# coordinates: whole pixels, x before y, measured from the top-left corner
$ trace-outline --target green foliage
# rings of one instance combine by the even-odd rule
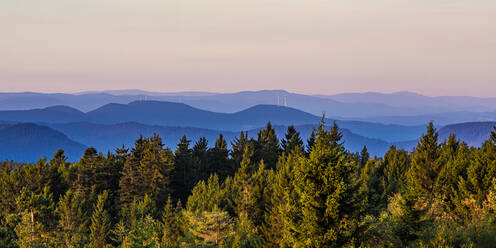
[[[112,247],[109,243],[109,236],[110,232],[111,224],[110,218],[107,210],[108,208],[108,192],[104,191],[103,193],[99,195],[91,218],[90,232],[89,241],[89,248],[101,248]]]
[[[174,154],[175,163],[173,184],[175,189],[174,196],[184,202],[188,199],[187,198],[195,183],[194,172],[194,168],[192,156],[192,151],[190,147],[190,140],[187,140],[186,136],[183,136],[180,141]]]
[[[188,222],[189,226],[188,232],[191,232],[194,237],[194,245],[200,246],[205,245],[210,245],[214,244],[217,245],[221,244],[233,235],[233,230],[234,230],[232,218],[224,211],[214,210],[209,212],[194,213],[187,211],[184,214]]]
[[[340,140],[342,136],[336,123],[329,132],[324,129],[324,117],[317,130],[317,140],[310,153],[309,158],[301,158],[295,168],[294,189],[299,198],[299,218],[290,217],[285,219],[292,227],[291,239],[295,242],[292,246],[301,247],[328,247],[341,246],[354,241],[361,199],[356,194],[359,185],[351,178],[357,168],[356,164],[348,160]]]
[[[496,240],[496,128],[480,148],[471,147],[452,136],[439,144],[437,131],[431,122],[412,153],[392,146],[382,158],[370,157],[365,146],[360,154],[344,150],[339,129],[335,122],[331,130],[326,130],[324,117],[319,126],[311,133],[306,152],[298,133],[291,125],[280,143],[271,124],[259,132],[256,141],[243,132],[232,143],[231,151],[221,134],[212,148],[203,137],[190,148],[190,141],[182,137],[174,154],[163,146],[162,139],[156,135],[149,138],[140,137],[130,151],[124,147],[104,155],[89,147],[77,163],[69,163],[62,150],[57,151],[48,163],[44,158],[35,163],[0,162],[0,247],[261,247],[494,247]],[[180,202],[186,202],[185,210]]]
[[[84,247],[88,242],[88,233],[89,221],[86,217],[87,215],[87,211],[85,207],[85,200],[81,193],[68,190],[59,202],[56,211],[59,217],[59,221],[58,239],[65,247]]]
[[[263,160],[267,168],[271,169],[275,168],[278,158],[281,152],[279,141],[276,135],[275,131],[270,122],[268,122],[266,127],[258,132],[258,137],[255,144],[254,162],[258,163]]]
[[[409,177],[410,189],[422,196],[431,196],[433,190],[434,184],[441,169],[441,165],[437,161],[439,157],[438,133],[435,128],[433,122],[430,122],[427,127],[427,131],[420,139],[412,157],[412,164],[409,173]]]
[[[293,125],[289,125],[287,129],[287,133],[285,135],[285,139],[281,140],[281,146],[283,151],[287,154],[296,149],[303,151],[303,142],[301,138],[300,139],[300,135],[296,130]]]

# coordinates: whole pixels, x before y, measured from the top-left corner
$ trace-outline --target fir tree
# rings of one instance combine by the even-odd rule
[[[228,176],[233,176],[237,168],[233,162],[229,158],[229,150],[227,146],[227,143],[224,138],[222,134],[219,134],[219,136],[215,143],[215,146],[209,150],[209,170],[208,174],[210,175],[215,173],[219,176],[220,180],[224,180]]]
[[[210,245],[214,244],[217,245],[223,243],[227,239],[233,235],[233,225],[232,218],[224,211],[215,210],[210,212],[193,213],[186,211],[185,214],[190,226],[189,231],[195,236],[196,240],[195,245]]]
[[[357,222],[355,223],[362,198],[356,195],[358,187],[352,176],[356,167],[352,161],[348,161],[340,140],[342,136],[335,122],[331,131],[326,131],[324,125],[324,117],[321,122],[317,130],[317,139],[308,159],[301,159],[295,169],[295,191],[300,200],[301,208],[301,220],[291,223],[293,230],[292,237],[295,242],[294,246],[303,247],[329,247],[340,246],[353,241],[355,235]],[[291,219],[286,221],[295,221]]]
[[[391,196],[396,193],[399,193],[404,187],[407,179],[406,175],[409,170],[411,162],[408,153],[404,150],[398,150],[395,146],[391,146],[384,156],[384,174],[386,182],[386,195]]]
[[[161,243],[162,247],[168,248],[177,247],[180,238],[183,234],[181,232],[181,228],[180,217],[181,209],[179,206],[174,208],[172,204],[171,198],[169,197],[162,214],[162,220],[161,224],[162,234]]]
[[[370,157],[370,155],[368,151],[366,146],[365,145],[360,153],[360,163],[361,167],[365,166],[365,165],[369,159]]]
[[[284,154],[279,161],[272,185],[272,192],[269,203],[267,205],[267,212],[265,215],[264,225],[262,226],[264,245],[267,247],[287,247],[293,244],[291,233],[293,233],[293,229],[298,227],[293,225],[289,225],[289,223],[294,223],[298,224],[301,217],[300,211],[301,207],[298,196],[296,195],[294,187],[294,167],[298,164],[300,159],[304,157],[303,151],[296,149],[288,154]]]
[[[98,197],[93,213],[91,217],[90,234],[89,239],[89,247],[94,248],[102,248],[111,247],[109,243],[109,237],[111,225],[110,217],[107,210],[108,208],[108,192],[104,191],[102,194],[98,195]]]
[[[287,129],[287,134],[286,132],[285,137],[286,138],[281,141],[281,146],[283,150],[286,154],[289,153],[295,149],[303,149],[303,142],[301,138],[300,139],[300,135],[296,130],[293,125],[289,125]]]
[[[441,168],[438,162],[439,154],[438,133],[435,128],[433,122],[431,122],[427,127],[427,131],[420,139],[412,157],[412,164],[409,173],[409,179],[411,190],[413,190],[422,196],[429,196],[432,192],[434,184]]]
[[[253,152],[254,148],[253,141],[249,139],[248,134],[247,132],[241,132],[239,137],[235,137],[231,144],[232,149],[231,154],[233,160],[236,167],[236,168],[240,165],[242,158],[243,160],[243,155],[246,149],[247,149],[251,152],[250,157],[253,156]]]
[[[307,143],[306,150],[308,154],[312,151],[311,150],[315,144],[316,140],[317,132],[316,128],[315,130],[314,128],[310,134],[309,138],[307,139]]]
[[[192,180],[194,186],[197,182],[201,180],[207,180],[210,172],[209,153],[208,142],[205,137],[201,137],[195,144],[192,149],[192,160],[194,173],[194,177]]]
[[[268,122],[266,127],[258,132],[258,138],[255,144],[254,162],[258,163],[263,160],[267,168],[271,169],[275,169],[278,157],[281,152],[279,141],[273,128],[270,122]]]
[[[87,244],[88,228],[87,212],[85,208],[85,200],[80,193],[69,190],[61,199],[58,204],[56,212],[59,216],[59,230],[58,235],[60,236],[59,240],[63,243],[65,247],[74,248],[79,247],[83,247]]]
[[[187,140],[186,136],[183,136],[180,141],[174,154],[175,163],[174,172],[173,186],[174,190],[174,195],[183,202],[185,202],[190,192],[194,185],[194,171],[192,157],[192,151],[190,147],[190,140]]]

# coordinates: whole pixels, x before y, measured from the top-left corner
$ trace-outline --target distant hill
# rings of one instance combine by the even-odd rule
[[[84,153],[85,146],[68,138],[67,136],[60,132],[47,127],[28,123],[10,125],[6,124],[0,125],[0,160],[10,160],[26,162],[33,162],[45,156],[49,159],[59,148],[64,150],[67,156],[71,159],[78,159]]]
[[[140,100],[166,101],[184,103],[194,107],[215,112],[233,113],[261,104],[289,106],[316,115],[320,115],[325,111],[330,117],[363,118],[371,116],[406,115],[418,115],[442,112],[467,110],[466,108],[460,109],[444,103],[442,108],[433,107],[417,106],[419,101],[410,101],[417,105],[395,104],[399,101],[372,100],[362,95],[357,96],[360,100],[352,100],[335,96],[316,96],[292,93],[282,90],[247,91],[231,93],[183,92],[170,93],[150,92],[138,90],[116,90],[118,91],[95,92],[85,92],[77,94],[46,94],[29,92],[21,93],[0,93],[0,110],[16,110],[38,108],[42,108],[55,105],[65,105],[85,111],[89,111],[109,103],[117,103],[126,104],[133,101]],[[384,94],[379,96],[390,100],[391,95]],[[392,95],[397,98],[401,99],[405,97]]]
[[[492,121],[496,121],[496,112],[448,112],[444,113],[433,114],[423,115],[401,116],[379,116],[364,118],[350,118],[352,119],[386,124],[407,125],[423,125],[431,121],[434,121],[436,125],[446,125],[467,122],[477,122]]]
[[[165,101],[186,104],[193,107],[217,113],[235,113],[257,105],[276,105],[285,106],[301,110],[308,113],[319,116],[324,112],[331,118],[346,120],[355,120],[388,124],[411,125],[426,125],[429,120],[434,120],[441,125],[472,121],[496,121],[496,98],[484,98],[457,96],[428,97],[412,92],[400,92],[388,94],[371,92],[367,93],[351,93],[332,95],[310,95],[298,94],[280,90],[245,91],[233,93],[187,92],[152,92],[140,90],[113,90],[108,91],[91,91],[74,94],[47,94],[30,92],[16,93],[0,93],[0,110],[18,110],[37,109],[57,105],[69,106],[87,112],[109,103],[127,104],[134,101]]]
[[[482,98],[466,96],[448,96],[430,97],[412,92],[404,91],[388,94],[375,92],[357,93],[348,93],[332,95],[318,95],[316,96],[346,103],[364,103],[385,104],[402,108],[409,108],[418,109],[423,108],[432,113],[451,112],[496,112],[496,98]],[[411,115],[409,112],[402,115]]]
[[[70,107],[64,106],[54,106],[45,108],[41,109],[21,110],[0,111],[0,120],[6,121],[17,122],[45,122],[49,123],[54,122],[74,122],[81,121],[85,120],[86,114],[76,109]]]
[[[69,107],[51,107],[43,109],[8,111],[0,111],[0,120],[24,122],[51,123],[89,122],[103,124],[115,124],[129,122],[136,122],[151,125],[193,127],[217,130],[234,131],[247,130],[262,127],[269,121],[274,125],[294,125],[315,124],[319,122],[321,117],[307,113],[297,109],[273,105],[258,105],[233,114],[219,113],[198,109],[182,103],[151,101],[136,101],[128,104],[108,104],[85,114]],[[343,121],[337,120],[338,125],[355,133],[366,137],[382,139],[390,142],[408,140],[418,137],[424,129],[424,125],[413,126],[388,125],[359,121]],[[329,119],[329,123],[335,120]]]
[[[494,130],[494,126],[496,126],[496,122],[470,122],[468,123],[463,123],[448,125],[440,129],[439,132],[440,140],[444,140],[444,139],[448,138],[451,133],[455,134],[458,139],[465,141],[468,145],[473,146],[479,146],[485,141],[489,138],[490,133]]]

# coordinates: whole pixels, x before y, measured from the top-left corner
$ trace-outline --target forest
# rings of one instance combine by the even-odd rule
[[[326,130],[324,117],[308,140],[303,140],[293,126],[289,126],[283,139],[279,140],[270,122],[252,139],[243,131],[229,145],[221,134],[212,146],[203,138],[193,143],[184,135],[174,149],[164,146],[162,138],[157,135],[137,139],[133,147],[123,147],[103,154],[90,146],[78,162],[70,163],[62,150],[57,151],[51,159],[41,158],[37,163],[19,163],[8,161],[0,163],[0,247],[86,247],[95,248],[118,247],[390,247],[494,247],[496,243],[496,128],[481,147],[471,147],[451,135],[447,140],[438,140],[439,133],[431,121],[412,152],[392,146],[383,157],[371,157],[365,146],[360,154],[344,150],[341,131],[337,124]]]

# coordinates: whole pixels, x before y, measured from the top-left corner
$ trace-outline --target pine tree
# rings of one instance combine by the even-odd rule
[[[286,155],[285,153],[279,160],[275,176],[272,185],[271,183],[272,191],[269,202],[267,205],[267,212],[265,215],[265,220],[262,228],[264,244],[267,247],[288,247],[293,243],[291,233],[293,233],[293,228],[297,228],[297,226],[292,226],[288,223],[298,223],[298,220],[301,219],[301,215],[300,211],[301,207],[298,196],[296,195],[293,183],[294,181],[294,168],[305,155],[303,151],[298,149],[296,149]]]
[[[90,234],[89,238],[90,240],[89,247],[94,248],[102,248],[111,247],[109,243],[109,237],[111,225],[110,217],[107,210],[108,206],[108,192],[104,191],[102,194],[98,195],[98,197],[93,213],[91,217]]]
[[[219,136],[215,143],[215,146],[209,150],[209,169],[208,174],[214,174],[214,173],[218,175],[221,181],[225,179],[228,176],[233,176],[237,169],[236,165],[229,158],[229,150],[227,146],[227,142],[224,139],[222,134],[219,134]]]
[[[362,169],[361,174],[361,178],[364,187],[364,191],[367,196],[367,212],[372,215],[377,216],[383,208],[384,209],[387,205],[387,198],[386,185],[384,173],[384,164],[382,159],[370,159],[365,165]]]
[[[192,157],[192,151],[190,148],[190,140],[187,140],[186,136],[183,136],[180,141],[175,152],[174,157],[175,162],[174,173],[173,186],[175,198],[179,199],[183,202],[185,202],[194,185],[194,171]]]
[[[326,131],[324,125],[324,117],[317,130],[317,140],[311,151],[308,159],[301,159],[295,169],[295,178],[294,183],[295,191],[299,198],[301,219],[286,219],[293,226],[291,235],[296,247],[330,247],[341,246],[354,240],[359,211],[362,199],[357,195],[358,185],[352,177],[357,165],[351,161],[347,161],[347,156],[340,141],[342,136],[335,122],[331,131]]]
[[[417,206],[417,202],[418,196],[411,193],[405,193],[402,197],[399,203],[399,215],[398,226],[393,229],[394,234],[399,237],[402,242],[402,246],[406,247],[410,243],[418,239],[422,230],[427,223],[424,217],[426,211],[422,209]]]
[[[300,134],[298,133],[293,125],[289,125],[287,129],[287,134],[286,132],[285,137],[286,138],[281,141],[281,146],[284,152],[284,153],[288,154],[289,153],[295,149],[298,149],[303,150],[303,142],[301,138],[300,139]]]
[[[311,150],[315,144],[316,142],[317,130],[315,129],[314,128],[310,134],[309,138],[307,140],[307,144],[306,149],[308,155],[311,151]]]
[[[131,202],[143,200],[146,194],[153,199],[160,207],[164,204],[167,197],[172,191],[171,183],[172,177],[172,172],[174,168],[174,156],[172,152],[169,148],[163,148],[162,140],[157,134],[149,138],[141,138],[136,141],[134,148],[124,164],[122,171],[122,175],[119,182],[120,189],[119,193],[121,205],[124,212],[128,211]]]
[[[249,153],[248,148],[246,148],[242,159],[240,168],[238,170],[235,175],[233,184],[236,196],[234,200],[236,208],[236,213],[239,214],[242,212],[253,214],[257,211],[255,210],[257,198],[256,200],[255,192],[253,192],[253,188],[252,175],[255,171],[255,166],[252,164]]]
[[[229,247],[238,248],[247,248],[262,247],[262,240],[260,236],[257,231],[257,227],[253,224],[246,213],[241,213],[238,219],[237,218],[233,244]]]
[[[257,163],[263,160],[267,168],[271,169],[275,169],[278,157],[281,152],[279,141],[273,128],[270,122],[268,122],[266,128],[262,129],[258,132],[258,138],[255,143],[255,147],[254,160]]]
[[[196,240],[195,245],[217,245],[223,243],[227,239],[233,235],[233,225],[232,218],[224,211],[215,210],[210,212],[193,213],[186,211],[185,215],[190,225],[189,231],[195,236]]]
[[[192,149],[192,161],[194,173],[193,172],[194,177],[192,180],[194,186],[198,182],[202,180],[207,180],[211,170],[209,160],[209,153],[208,142],[205,137],[201,137],[195,144]]]
[[[386,195],[391,196],[396,193],[398,193],[403,189],[406,184],[407,179],[406,175],[410,168],[411,161],[408,152],[404,150],[398,150],[395,146],[391,146],[384,156],[384,174],[386,182]]]
[[[422,135],[414,152],[412,159],[412,164],[409,173],[409,178],[410,188],[422,196],[431,196],[434,184],[441,168],[437,161],[439,157],[438,133],[432,121],[427,127],[427,133]]]
[[[58,233],[60,242],[66,247],[70,248],[83,247],[87,244],[88,228],[87,212],[85,208],[85,200],[80,193],[75,193],[69,189],[59,202],[56,210],[59,217],[59,231]]]
[[[239,137],[235,137],[231,143],[231,155],[235,165],[235,168],[238,168],[243,158],[243,155],[246,149],[247,149],[251,152],[250,157],[253,156],[254,148],[254,144],[253,140],[249,139],[248,134],[247,132],[241,132]]]
[[[148,144],[143,152],[143,156],[138,169],[139,176],[143,178],[138,182],[142,182],[141,191],[138,199],[143,199],[144,195],[148,195],[151,199],[157,203],[159,207],[163,206],[167,197],[171,193],[170,184],[172,171],[174,167],[174,158],[171,149],[163,149],[163,144],[161,138],[155,135],[148,140]]]
[[[171,197],[169,197],[162,214],[162,220],[161,224],[162,234],[161,243],[162,247],[168,248],[177,247],[180,238],[183,234],[181,232],[181,224],[179,219],[181,211],[180,207],[173,208]]]
[[[17,213],[12,216],[14,218],[20,218],[19,223],[15,226],[15,231],[18,237],[17,244],[20,248],[29,247],[46,247],[53,246],[56,225],[54,212],[55,208],[53,201],[53,197],[50,191],[49,187],[45,187],[42,194],[38,194],[30,191],[25,188],[22,189],[19,196],[15,199],[17,211]]]
[[[369,159],[370,157],[370,155],[368,151],[366,146],[365,145],[360,153],[360,163],[361,167],[365,166],[365,165]]]
[[[201,181],[193,188],[192,193],[188,199],[186,206],[188,211],[196,212],[211,211],[216,208],[222,207],[222,204],[225,200],[226,196],[218,177],[216,174],[210,176],[207,182]]]

